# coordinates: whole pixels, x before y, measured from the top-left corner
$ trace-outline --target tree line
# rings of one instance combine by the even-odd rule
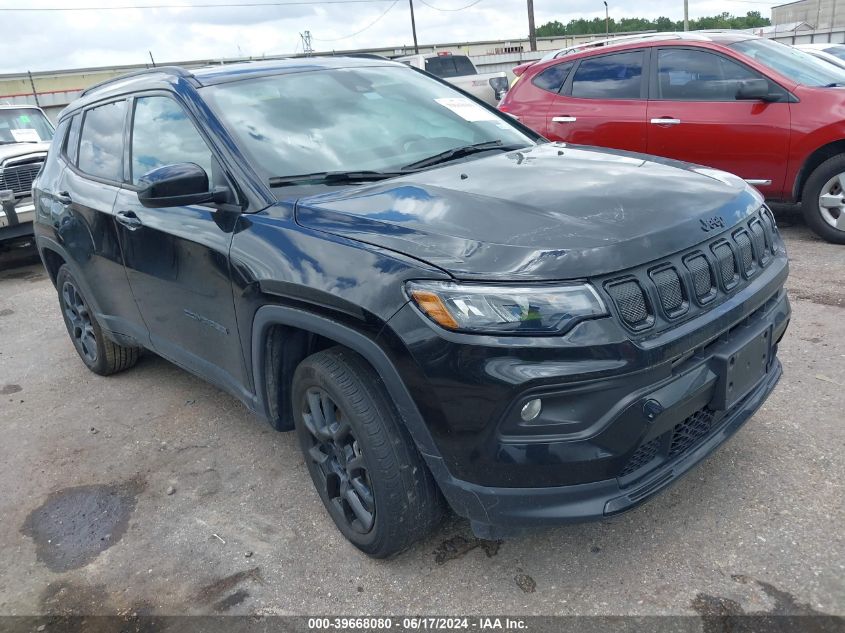
[[[689,30],[716,29],[747,29],[771,25],[770,19],[764,17],[757,11],[750,11],[744,16],[735,16],[726,12],[713,16],[689,20]],[[605,18],[596,18],[589,20],[583,18],[571,20],[565,24],[558,21],[552,21],[538,27],[535,34],[539,37],[584,35],[589,34],[604,34],[606,30]],[[643,18],[622,18],[618,20],[611,18],[609,22],[609,33],[645,31],[683,31],[683,20],[676,21],[666,17],[660,17],[654,20]]]

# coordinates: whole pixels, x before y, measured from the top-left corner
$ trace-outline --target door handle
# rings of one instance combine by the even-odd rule
[[[674,118],[664,117],[662,118],[652,118],[650,121],[651,124],[664,125],[677,125],[681,123],[681,120]]]
[[[115,217],[118,222],[130,230],[135,230],[142,226],[142,222],[133,211],[118,211]]]
[[[65,205],[69,205],[73,202],[70,196],[67,191],[63,191],[56,194],[55,198],[60,204]]]
[[[552,122],[564,123],[573,122],[577,121],[577,117],[571,116],[565,115],[567,116],[556,116],[552,118]]]

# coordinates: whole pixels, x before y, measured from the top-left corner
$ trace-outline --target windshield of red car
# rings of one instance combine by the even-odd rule
[[[731,48],[756,61],[768,67],[787,78],[800,84],[818,87],[822,86],[845,85],[845,71],[796,48],[767,39],[751,39],[730,44]]]

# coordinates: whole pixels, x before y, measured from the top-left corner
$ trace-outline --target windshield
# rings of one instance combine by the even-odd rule
[[[822,86],[845,85],[845,70],[836,67],[807,53],[787,45],[765,39],[752,39],[731,44],[730,47],[766,66],[797,83],[817,87]]]
[[[268,179],[321,172],[360,171],[392,172],[446,151],[475,144],[500,141],[502,145],[523,147],[533,144],[533,140],[513,126],[506,117],[479,105],[437,81],[403,66],[376,66],[291,73],[221,84],[201,89],[205,98],[253,160],[255,168]]]
[[[823,51],[838,58],[839,59],[845,61],[845,46],[833,46],[828,48],[823,49]]]
[[[49,141],[53,138],[53,129],[46,117],[40,110],[29,108],[0,108],[0,144]]]

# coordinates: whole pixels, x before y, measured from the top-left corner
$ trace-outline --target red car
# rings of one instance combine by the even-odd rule
[[[551,140],[641,152],[701,164],[737,174],[773,201],[801,202],[808,226],[830,242],[845,243],[845,72],[787,45],[741,33],[688,33],[646,38],[587,48],[526,67],[498,107]]]

